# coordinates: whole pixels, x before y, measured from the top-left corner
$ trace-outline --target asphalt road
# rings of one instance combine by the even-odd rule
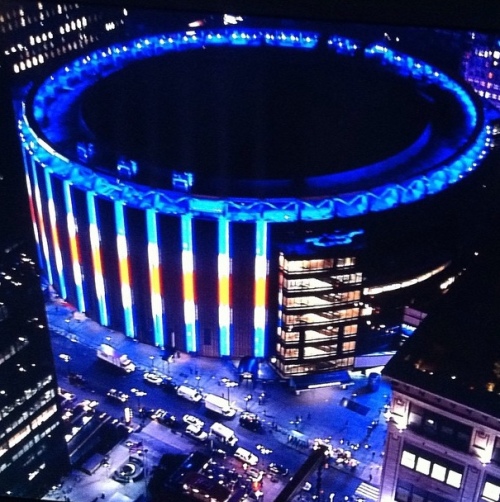
[[[174,391],[166,392],[158,386],[144,381],[142,371],[138,370],[130,374],[125,374],[105,362],[98,359],[94,348],[70,340],[70,338],[53,333],[52,338],[53,350],[60,386],[76,395],[78,400],[87,399],[96,399],[99,403],[98,409],[120,419],[124,416],[124,405],[105,397],[108,390],[114,388],[126,393],[130,396],[128,403],[136,413],[140,406],[153,409],[164,408],[180,419],[188,412],[204,420],[207,432],[212,422],[221,420],[207,412],[203,404],[193,403],[179,396]],[[284,417],[273,417],[268,414],[264,419],[266,424],[264,433],[255,433],[240,426],[237,417],[224,423],[234,430],[239,440],[237,444],[255,453],[260,458],[259,467],[265,471],[271,461],[289,467],[290,477],[302,464],[310,451],[305,448],[289,447],[277,431],[273,430],[271,425],[273,421]],[[165,449],[186,452],[197,450],[206,451],[208,447],[189,437],[179,434],[174,434],[169,428],[146,419],[143,439],[148,445],[150,465],[157,463]],[[324,501],[329,500],[330,494],[336,493],[334,500],[339,500],[354,493],[362,481],[352,472],[331,467],[321,470],[321,485]],[[86,380],[85,386],[73,386],[67,378],[70,371],[82,374]],[[278,493],[282,486],[280,483],[271,483],[267,477],[268,492]],[[309,479],[314,488],[310,493],[302,493],[309,500],[318,480],[316,472]],[[200,381],[200,390],[213,377],[205,373]],[[267,455],[262,455],[256,446],[263,445],[273,452]],[[142,397],[137,397],[130,391],[135,388],[147,393]],[[254,412],[263,408],[252,402]],[[247,390],[240,388],[237,393],[246,393]],[[274,389],[270,388],[268,394],[272,395]],[[234,462],[234,459],[226,459],[226,462]],[[61,359],[60,354],[68,356]],[[176,378],[182,377],[179,373]]]

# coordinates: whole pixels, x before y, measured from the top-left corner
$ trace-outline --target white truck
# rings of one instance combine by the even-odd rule
[[[230,428],[220,423],[216,422],[211,425],[209,432],[209,436],[212,438],[215,438],[221,442],[227,444],[232,447],[235,446],[238,441],[238,439],[235,435],[234,431]]]
[[[236,409],[231,406],[230,402],[226,399],[220,396],[213,394],[206,394],[204,397],[205,406],[207,410],[218,414],[226,418],[230,418],[234,417],[236,413]]]
[[[115,349],[109,345],[105,344],[101,344],[101,346],[97,350],[97,357],[100,359],[109,363],[127,373],[133,372],[136,368],[134,364],[128,357],[126,354],[121,354]]]

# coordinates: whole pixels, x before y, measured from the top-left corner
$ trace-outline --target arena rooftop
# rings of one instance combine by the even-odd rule
[[[257,29],[238,30],[233,28],[145,37],[98,50],[56,71],[36,90],[25,121],[20,123],[23,136],[33,154],[57,175],[67,178],[75,185],[113,200],[122,199],[128,206],[152,207],[165,214],[193,213],[216,218],[222,216],[232,221],[270,221],[323,220],[389,209],[437,193],[475,169],[490,143],[489,128],[474,97],[461,85],[431,65],[378,44],[360,46],[354,39],[310,32]],[[268,106],[274,106],[271,98],[285,87],[286,77],[270,92],[269,81],[250,78],[248,90],[227,98],[233,106],[206,105],[194,96],[204,87],[203,80],[187,90],[174,120],[168,121],[162,112],[155,117],[153,130],[147,128],[141,115],[134,122],[135,102],[150,109],[169,82],[168,65],[174,65],[178,88],[182,83],[179,73],[183,67],[190,68],[184,78],[192,81],[202,59],[206,69],[218,60],[233,90],[247,68],[273,66],[281,57],[301,63],[288,76],[303,80],[298,89],[303,92],[313,75],[323,75],[316,96],[309,93],[315,111],[325,102],[329,85],[334,80],[343,89],[325,108],[321,119],[305,107],[299,112],[295,95],[291,107],[280,106],[270,116],[271,124],[258,115],[265,109],[244,105],[252,114],[252,125],[236,124],[245,114],[224,111],[256,94],[251,89],[261,84]],[[123,183],[112,171],[114,161],[89,167],[76,160],[76,142],[91,138],[103,142],[115,156],[140,157],[137,178]],[[96,125],[102,118],[102,112],[96,115],[97,104],[140,72],[145,78],[135,86],[126,85],[130,106],[117,110],[113,103],[100,109],[123,123],[123,135],[112,137]],[[194,182],[188,195],[169,187],[173,171],[192,172]],[[77,108],[83,97],[83,115],[93,133],[84,138],[77,124]],[[226,137],[210,130],[214,112],[228,127]],[[212,89],[223,79],[202,72]],[[360,82],[360,72],[363,76],[362,92],[356,106],[357,89],[351,82]],[[163,77],[148,84],[155,67]],[[287,127],[296,112],[300,127]],[[151,145],[152,157],[146,158],[142,144]],[[239,68],[235,68],[238,53],[245,55]],[[195,130],[193,136],[182,135],[186,128]],[[228,87],[217,90],[223,99]],[[246,135],[254,135],[254,142],[245,141]],[[275,80],[276,73],[268,72],[269,79]],[[404,117],[413,117],[404,127]],[[395,140],[395,131],[405,131]],[[319,136],[318,149],[312,141]],[[186,118],[181,111],[189,106]],[[134,142],[130,131],[138,134]],[[201,108],[198,117],[196,102]]]

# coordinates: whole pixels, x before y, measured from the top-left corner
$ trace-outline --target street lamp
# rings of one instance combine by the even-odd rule
[[[245,411],[248,411],[248,403],[251,399],[252,401],[252,395],[249,394],[244,398],[245,402]]]
[[[229,380],[227,377],[223,377],[220,381],[225,385],[228,391],[228,400],[230,403],[230,388],[236,387],[239,385],[238,382]]]

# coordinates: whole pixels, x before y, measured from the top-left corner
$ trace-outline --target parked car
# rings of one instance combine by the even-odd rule
[[[215,458],[225,459],[227,456],[227,452],[220,448],[215,448],[211,450],[212,457]]]
[[[191,424],[186,428],[185,432],[187,435],[199,441],[203,442],[207,441],[208,437],[208,433],[202,429],[192,424]]]
[[[202,394],[199,391],[192,387],[185,385],[181,385],[176,389],[177,395],[178,395],[192,402],[200,402],[203,398]]]
[[[59,387],[58,390],[58,394],[60,398],[61,403],[64,405],[64,404],[68,404],[76,400],[76,395],[66,390]]]
[[[155,385],[159,385],[163,382],[163,378],[160,374],[153,372],[145,372],[143,376],[143,379],[147,382]]]
[[[263,427],[261,421],[257,415],[252,413],[247,412],[243,412],[239,419],[239,424],[243,427],[255,432],[261,432]]]
[[[145,407],[141,407],[139,410],[139,416],[142,418],[152,418],[153,414],[157,411],[154,409]]]
[[[82,385],[86,383],[86,381],[84,377],[80,374],[72,372],[70,372],[68,376],[68,379],[71,384],[76,385]]]
[[[193,425],[196,427],[201,429],[204,425],[204,421],[203,421],[197,417],[194,416],[189,414],[185,414],[183,417],[183,422],[189,425]]]
[[[257,482],[261,481],[263,477],[263,471],[260,470],[255,467],[249,466],[246,470],[246,472],[248,476],[252,481]]]
[[[157,409],[151,416],[151,418],[157,421],[163,425],[174,428],[178,426],[178,421],[176,417],[171,413],[163,409]]]
[[[174,392],[178,389],[178,385],[173,379],[171,376],[165,376],[160,384],[161,387],[164,391],[169,392],[169,391]]]
[[[117,402],[123,403],[127,402],[129,398],[129,396],[125,393],[116,389],[112,388],[107,393],[107,397],[112,400],[119,401]]]
[[[257,465],[259,461],[259,459],[256,455],[249,451],[241,447],[238,447],[234,454],[234,457],[243,462],[253,466]]]

